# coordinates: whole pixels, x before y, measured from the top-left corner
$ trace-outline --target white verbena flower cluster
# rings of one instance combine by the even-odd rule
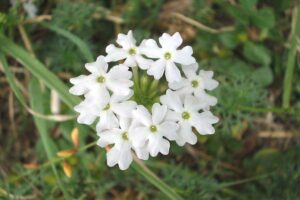
[[[79,113],[77,123],[92,125],[96,120],[96,128],[99,139],[97,143],[100,147],[108,147],[107,158],[107,166],[119,165],[120,169],[126,170],[133,161],[133,151],[139,159],[147,160],[149,155],[153,157],[159,154],[168,155],[171,141],[175,141],[180,147],[187,143],[194,144],[198,141],[195,132],[203,135],[215,133],[212,125],[218,122],[218,118],[209,111],[210,107],[216,105],[217,99],[205,92],[215,89],[219,83],[212,78],[214,72],[201,70],[198,73],[198,65],[192,55],[193,51],[190,46],[181,47],[182,39],[179,33],[171,35],[164,33],[159,39],[159,46],[154,39],[143,40],[138,47],[131,31],[127,35],[119,34],[116,42],[118,46],[112,44],[106,47],[107,56],[99,56],[95,62],[86,64],[85,68],[91,73],[87,75],[81,75],[69,81],[74,85],[69,89],[73,95],[84,95],[85,99],[73,109]],[[148,75],[157,80],[161,79],[164,74],[168,84],[166,94],[160,97],[160,101],[153,104],[150,111],[143,105],[138,105],[135,101],[131,100],[134,94],[133,90],[132,71],[136,67],[146,71]],[[115,64],[115,62],[122,63],[109,67],[109,63]]]

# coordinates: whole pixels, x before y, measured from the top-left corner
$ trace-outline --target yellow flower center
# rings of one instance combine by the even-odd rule
[[[158,132],[157,131],[157,127],[155,125],[151,125],[150,128],[149,128],[152,133]]]
[[[128,140],[128,133],[127,132],[123,132],[122,135],[122,139],[126,141]]]
[[[135,55],[136,53],[136,49],[134,48],[130,48],[128,51],[129,55]]]
[[[105,77],[104,76],[101,76],[97,77],[97,82],[100,83],[104,83],[105,81]]]
[[[164,54],[164,58],[167,60],[169,60],[172,56],[173,55],[169,52],[167,52]]]
[[[196,80],[195,80],[191,81],[191,83],[192,87],[197,88],[199,86],[199,82]]]
[[[105,111],[109,110],[110,108],[110,104],[108,104],[102,109]]]
[[[190,114],[189,113],[185,111],[185,112],[182,113],[182,117],[184,120],[188,120],[190,118]]]

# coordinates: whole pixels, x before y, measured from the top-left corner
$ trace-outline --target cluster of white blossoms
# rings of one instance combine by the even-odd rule
[[[194,50],[189,46],[181,47],[182,39],[179,33],[171,35],[164,33],[159,39],[159,46],[154,39],[144,39],[138,47],[131,31],[126,34],[119,34],[116,42],[118,46],[112,44],[106,47],[107,56],[99,56],[95,62],[86,64],[85,68],[91,73],[87,75],[81,75],[69,81],[74,85],[69,89],[73,95],[84,95],[84,100],[74,108],[79,114],[77,121],[80,123],[90,125],[96,122],[96,128],[99,138],[97,144],[101,147],[107,147],[107,165],[112,166],[118,164],[120,169],[124,170],[129,167],[133,159],[133,152],[140,159],[147,160],[150,156],[155,157],[160,153],[166,156],[169,152],[170,141],[174,141],[181,146],[187,143],[194,144],[198,141],[195,132],[203,135],[215,133],[212,125],[218,122],[218,118],[209,111],[210,107],[216,105],[217,99],[205,92],[215,89],[219,83],[212,78],[214,72],[201,70],[198,73],[198,65],[192,55]],[[148,75],[157,80],[161,79],[165,76],[168,86],[165,94],[160,97],[160,102],[156,102],[151,106],[151,110],[147,109],[145,105],[140,105],[132,100],[134,95],[133,88],[134,84],[132,80],[133,70],[146,70]]]

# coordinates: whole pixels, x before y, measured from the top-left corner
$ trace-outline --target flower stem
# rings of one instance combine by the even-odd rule
[[[157,87],[158,89],[159,80],[154,79],[151,84],[149,88],[149,97],[152,98],[157,95],[158,91]]]
[[[137,93],[138,93],[140,89],[139,85],[139,81],[137,80],[139,80],[139,76],[138,67],[136,66],[131,68],[132,70],[133,75],[134,87],[134,92]]]
[[[288,55],[285,73],[283,86],[283,90],[282,103],[283,108],[288,108],[290,107],[290,103],[292,91],[292,87],[294,71],[296,58],[297,46],[298,42],[297,41],[297,37],[299,36],[300,32],[300,15],[299,11],[300,7],[300,3],[297,8],[296,6],[295,8],[292,17],[292,23],[291,27],[292,27],[290,35],[290,39],[289,44],[290,42],[290,47]]]

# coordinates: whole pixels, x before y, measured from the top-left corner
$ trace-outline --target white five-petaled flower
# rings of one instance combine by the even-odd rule
[[[127,169],[133,160],[132,155],[132,148],[140,159],[147,160],[149,156],[148,151],[143,147],[134,148],[132,145],[132,141],[135,139],[132,136],[133,130],[135,127],[135,122],[128,118],[120,117],[119,121],[119,125],[117,128],[113,128],[102,132],[98,132],[99,140],[98,138],[97,144],[101,147],[105,147],[109,145],[115,145],[110,149],[108,150],[107,155],[107,163],[110,167],[118,164],[121,170]]]
[[[96,126],[97,133],[107,129],[115,128],[119,126],[119,122],[117,116],[126,117],[131,117],[130,112],[135,109],[136,105],[135,101],[130,101],[126,100],[131,96],[124,96],[112,95],[108,102],[104,101],[100,96],[92,100],[90,99],[86,99],[74,108],[74,110],[80,113],[80,114],[77,120],[80,123],[91,125],[98,117],[99,120]]]
[[[106,51],[107,55],[104,59],[108,62],[113,62],[126,59],[125,60],[124,64],[130,67],[133,67],[138,66],[142,69],[147,69],[149,68],[152,61],[152,60],[147,59],[142,56],[140,50],[138,46],[136,46],[136,41],[133,36],[132,31],[128,31],[127,35],[123,34],[119,34],[117,40],[116,39],[117,44],[121,46],[121,48],[119,48],[112,44],[106,47]]]
[[[197,74],[198,65],[197,63],[192,65],[183,67],[183,71],[185,75],[188,78],[183,78],[182,81],[173,83],[169,83],[169,88],[173,89],[174,90],[183,97],[186,95],[193,95],[197,97],[199,101],[207,105],[205,107],[213,106],[217,104],[217,99],[213,96],[207,94],[205,90],[211,91],[217,87],[219,83],[211,77],[213,77],[213,72],[211,71],[200,70],[199,74],[198,72]]]
[[[75,78],[70,79],[70,82],[75,85],[69,89],[70,93],[77,95],[85,95],[86,99],[92,98],[95,96],[101,96],[104,100],[102,101],[109,101],[109,95],[110,97],[109,91],[121,96],[121,95],[125,96],[130,94],[131,90],[130,87],[133,86],[133,82],[131,80],[132,74],[127,66],[121,64],[113,67],[108,71],[108,64],[104,60],[104,56],[99,56],[95,62],[91,63],[87,63],[85,66],[87,70],[92,74],[88,75],[81,75]]]
[[[177,144],[181,146],[186,143],[195,144],[197,141],[197,136],[193,133],[192,128],[193,126],[200,134],[204,135],[209,134],[213,134],[215,131],[212,125],[213,124],[218,122],[218,118],[213,115],[210,111],[199,112],[199,110],[203,109],[204,105],[195,97],[190,95],[186,95],[183,102],[180,98],[175,92],[168,90],[165,95],[161,97],[161,102],[165,105],[167,105],[170,110],[167,114],[167,119],[177,121],[181,129],[178,132],[176,140]]]
[[[171,140],[175,140],[176,136],[176,132],[178,128],[178,126],[175,122],[171,121],[166,121],[165,118],[168,109],[167,106],[156,103],[152,106],[152,116],[149,112],[144,106],[137,106],[137,109],[133,111],[133,116],[136,121],[140,122],[141,125],[136,127],[134,131],[133,138],[134,136],[133,145],[136,147],[142,147],[146,145],[146,147],[149,152],[151,156],[156,156],[160,153],[165,155],[169,153],[170,144],[167,139]]]
[[[142,42],[141,47],[141,52],[147,56],[147,57],[157,59],[157,60],[153,62],[147,72],[150,75],[154,76],[155,79],[159,79],[163,76],[164,72],[168,82],[177,82],[181,81],[181,74],[178,68],[175,63],[184,65],[188,65],[192,64],[196,62],[194,57],[192,56],[193,52],[192,48],[190,46],[186,46],[181,49],[178,49],[182,42],[182,38],[178,32],[172,35],[165,33],[159,38],[159,42],[161,47],[158,46],[155,40],[151,39],[146,40]]]

